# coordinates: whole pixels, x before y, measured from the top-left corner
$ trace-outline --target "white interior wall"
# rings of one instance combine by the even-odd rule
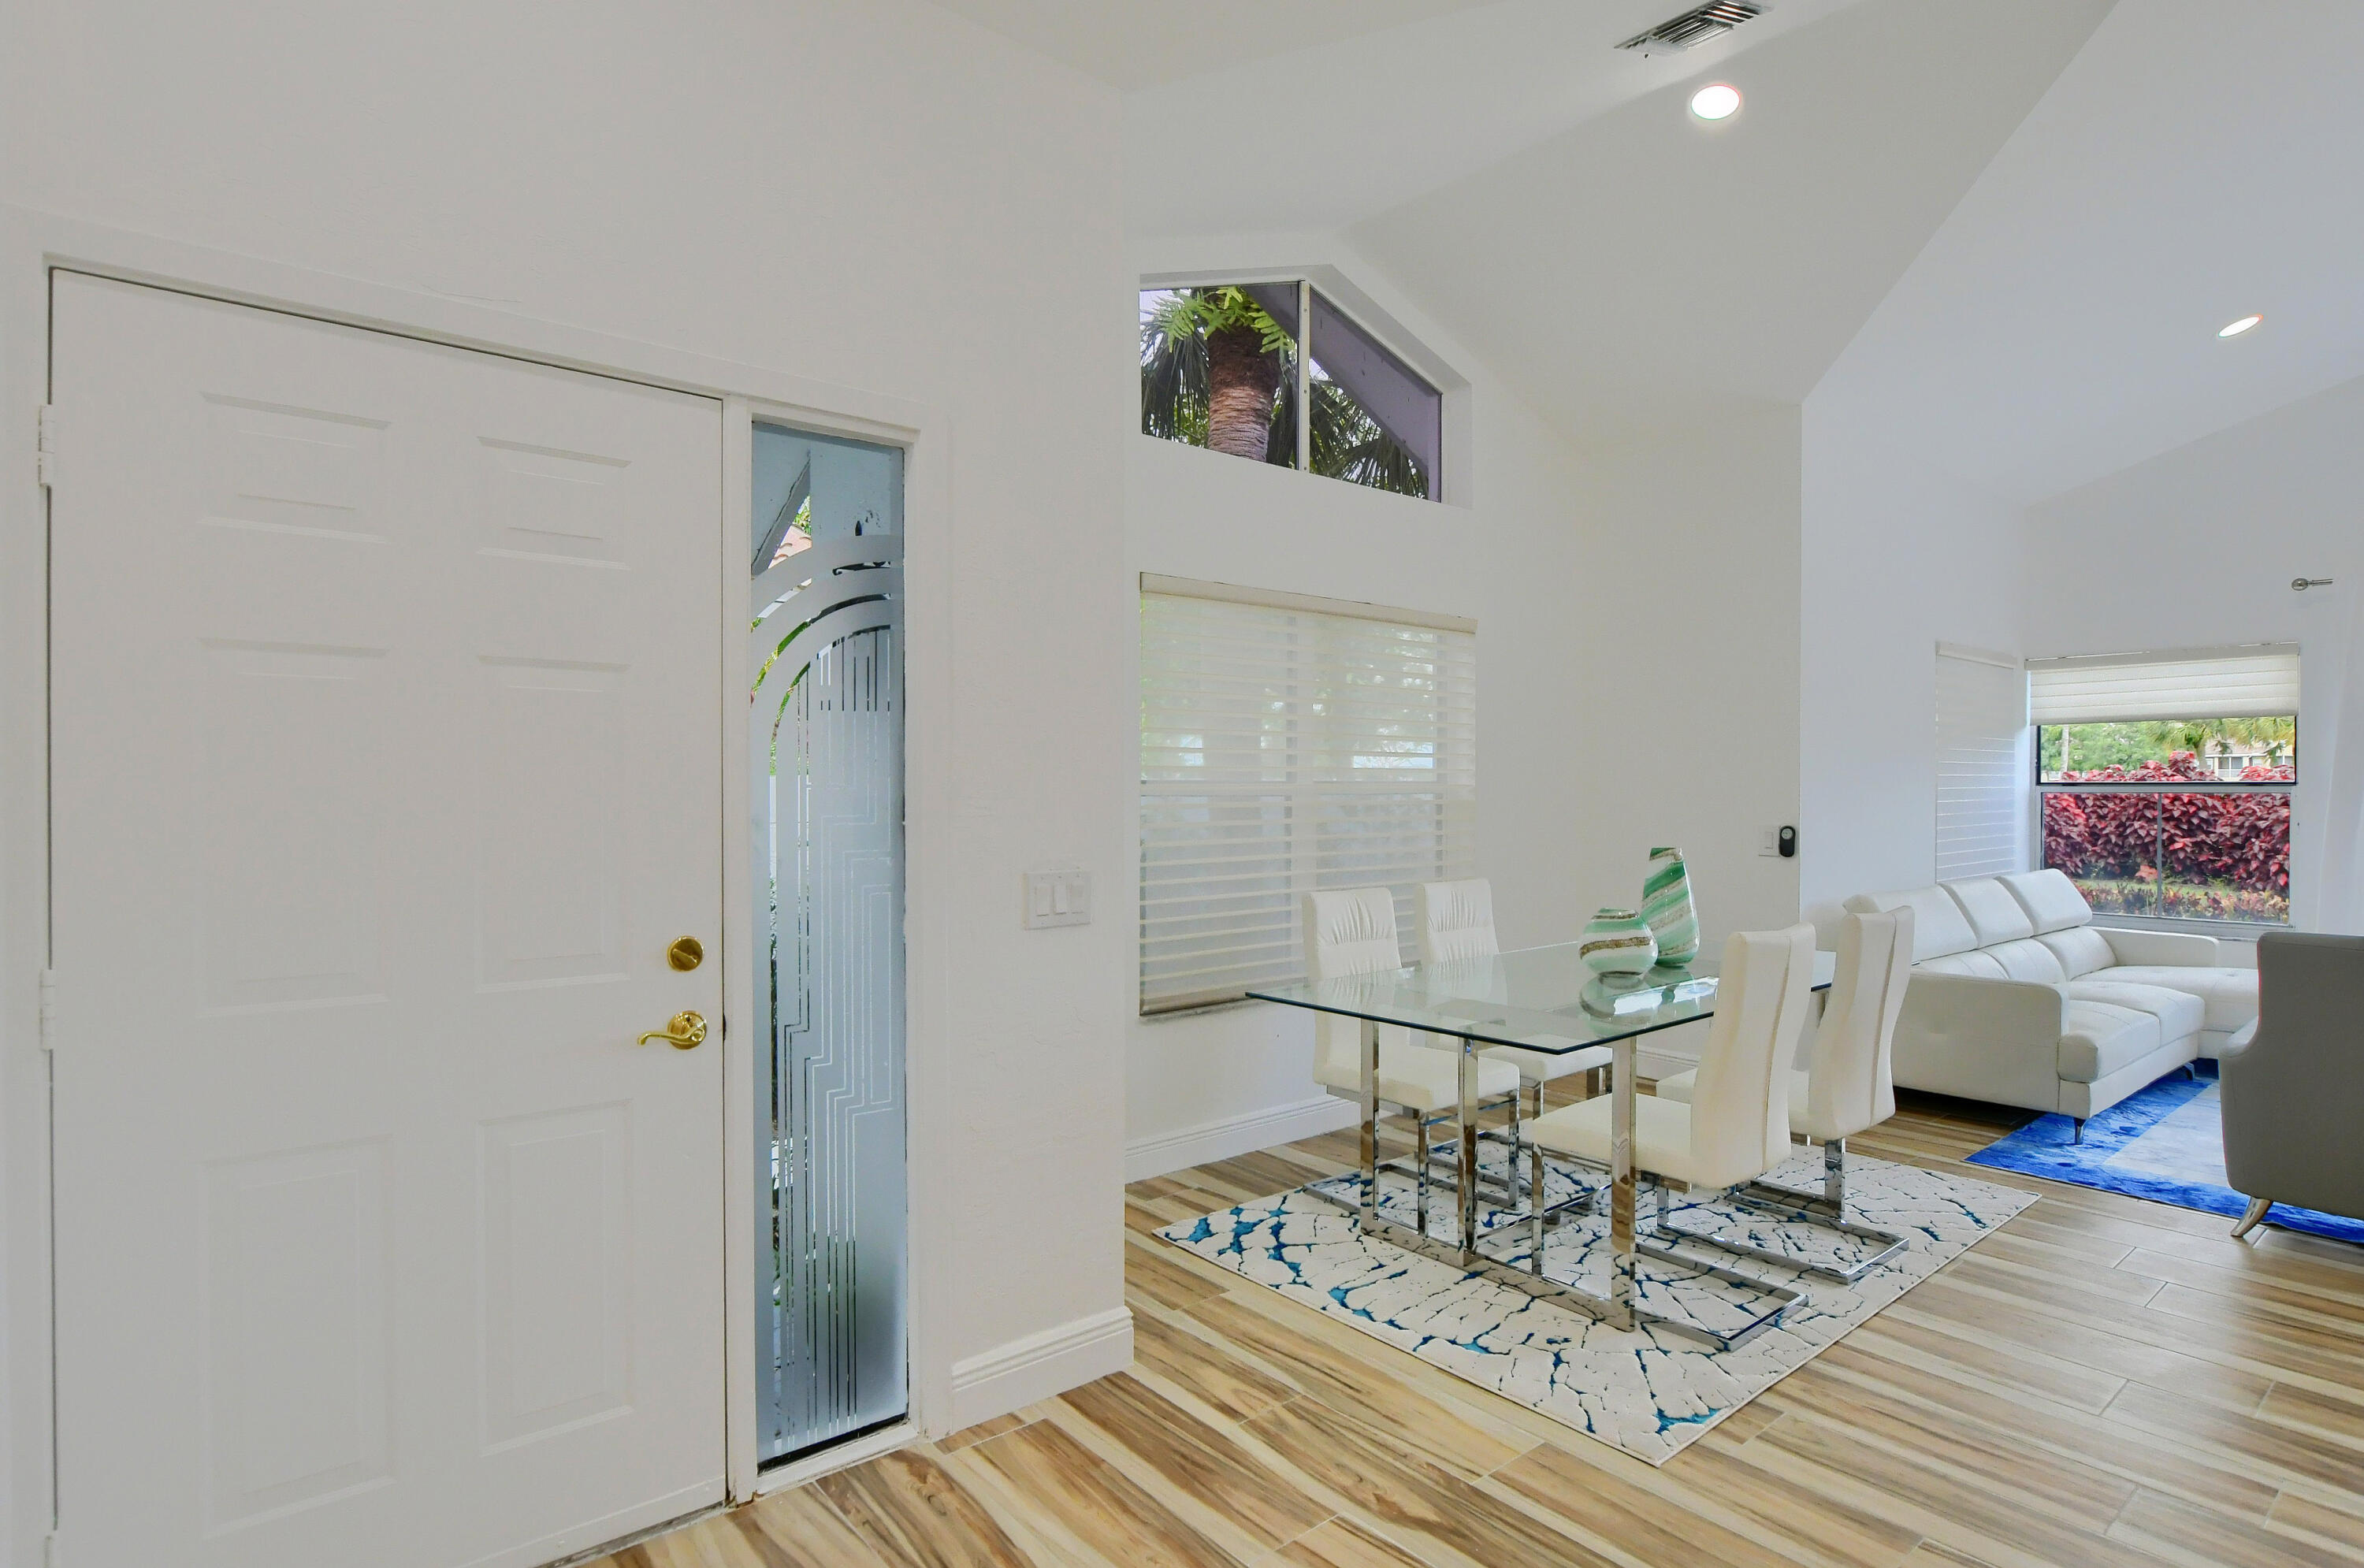
[[[929,6],[885,0],[856,6],[787,0],[652,8],[608,0],[489,6],[441,0],[397,7],[5,2],[0,32],[0,201],[863,388],[938,409],[950,434],[954,702],[929,723],[953,776],[949,862],[913,870],[936,906],[911,915],[953,935],[936,979],[964,1016],[937,1102],[956,1107],[913,1200],[945,1240],[932,1276],[957,1282],[923,1386],[970,1385],[935,1411],[971,1420],[1125,1362],[1129,1341],[1106,1332],[1065,1363],[1044,1360],[1072,1326],[1121,1321],[1120,1192],[1123,1062],[1108,1047],[1123,1030],[1132,923],[1124,911],[1134,703],[1105,650],[1132,640],[1122,547],[1122,438],[1132,408],[1118,100],[1112,92]],[[1053,861],[1079,861],[1098,875],[1109,912],[1089,927],[1031,933],[1020,928],[1020,872]],[[16,1496],[47,1496],[47,1477],[22,1451],[11,1457]],[[44,1403],[16,1359],[7,1406],[37,1412]],[[7,932],[12,975],[26,973],[37,946],[22,927]],[[13,1316],[40,1310],[10,1282]]]
[[[1798,409],[1768,405],[1701,418],[1656,442],[1571,452],[1529,528],[1489,532],[1481,678],[1485,745],[1481,838],[1489,863],[1515,869],[1497,885],[1497,911],[1506,945],[1573,939],[1597,906],[1636,904],[1650,848],[1673,844],[1686,852],[1706,942],[1718,943],[1733,929],[1777,928],[1796,918],[1799,861],[1759,853],[1762,834],[1798,819],[1800,489]],[[1696,1056],[1696,1029],[1675,1029],[1645,1041],[1645,1073]]]
[[[1134,569],[1477,617],[1479,627],[1479,872],[1493,879],[1497,920],[1506,947],[1572,940],[1597,906],[1637,901],[1648,848],[1673,842],[1689,855],[1709,939],[1795,918],[1798,862],[1756,853],[1760,832],[1797,821],[1799,486],[1797,409],[1769,406],[1728,414],[1665,444],[1580,452],[1337,236],[1158,240],[1138,253],[1143,275],[1289,271],[1318,261],[1338,267],[1372,302],[1469,384],[1447,412],[1468,468],[1448,486],[1459,506],[1423,504],[1135,436],[1128,457],[1127,532]],[[1310,1024],[1277,1008],[1250,1005],[1132,1022],[1128,1045],[1127,1173],[1137,1178],[1348,1124],[1353,1109],[1312,1084]],[[1653,1038],[1651,1062],[1680,1060],[1697,1045],[1680,1029]]]
[[[1137,571],[1476,617],[1478,518],[1466,508],[1400,496],[1134,433],[1127,447],[1126,531]],[[1128,1026],[1127,1171],[1135,1179],[1344,1125],[1350,1106],[1321,1093],[1311,1079],[1312,1035],[1309,1018],[1289,1009],[1253,1004],[1135,1019]],[[1485,681],[1486,635],[1481,622],[1478,678]],[[1137,861],[1129,891],[1138,899]],[[1485,762],[1481,717],[1481,802]]]
[[[1366,320],[1399,343],[1417,343],[1435,370],[1450,366],[1466,384],[1448,393],[1447,504],[1406,497],[1132,433],[1126,443],[1126,537],[1130,570],[1478,618],[1481,844],[1491,762],[1484,706],[1490,651],[1480,563],[1484,538],[1532,501],[1537,445],[1515,445],[1515,430],[1549,448],[1531,417],[1472,370],[1452,344],[1334,237],[1299,234],[1156,241],[1137,256],[1140,275],[1321,272],[1355,303],[1384,314]],[[1311,1020],[1288,1008],[1251,1004],[1130,1020],[1125,1032],[1127,1077],[1126,1173],[1136,1179],[1347,1125],[1353,1108],[1313,1084]],[[1138,794],[1127,788],[1135,855],[1124,888],[1138,908]],[[1137,949],[1124,975],[1137,1014]],[[1127,670],[1137,670],[1137,636],[1127,650]],[[1137,782],[1138,722],[1130,730]]]
[[[2364,528],[2358,526],[2358,496],[2364,496],[2364,379],[2299,401],[2032,507],[2024,594],[2024,651],[2032,657],[2291,639],[2302,644],[2301,770],[2293,806],[2292,922],[2304,929],[2364,932],[2364,896],[2359,896],[2359,819],[2364,819],[2364,642],[2358,635],[2358,594],[2364,589]],[[2335,586],[2294,593],[2289,583],[2297,576],[2335,578]]]
[[[1801,705],[1801,901],[1830,947],[1843,900],[1856,892],[1924,884],[1935,877],[1935,654],[1940,640],[2022,657],[2020,618],[2027,523],[2021,508],[1912,457],[1875,434],[1845,397],[1819,392],[1804,405]]]

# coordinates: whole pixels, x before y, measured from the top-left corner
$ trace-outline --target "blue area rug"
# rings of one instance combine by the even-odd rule
[[[2060,1114],[2044,1115],[1969,1157],[1968,1162],[2236,1218],[2246,1210],[2247,1199],[2225,1184],[2216,1063],[2204,1059],[2193,1063],[2199,1078],[2188,1081],[2179,1073],[2152,1084],[2087,1121],[2082,1143],[2075,1142],[2073,1118]],[[2269,1213],[2268,1223],[2330,1239],[2364,1244],[2364,1222],[2277,1203]]]

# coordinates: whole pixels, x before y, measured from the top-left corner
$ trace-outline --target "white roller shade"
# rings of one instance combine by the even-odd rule
[[[1209,587],[1210,595],[1144,590],[1142,600],[1141,1009],[1147,1013],[1239,997],[1248,986],[1302,978],[1298,899],[1304,891],[1384,884],[1395,889],[1406,962],[1412,962],[1411,893],[1419,883],[1475,874],[1475,636],[1466,624],[1383,610],[1313,610],[1303,598],[1264,603],[1238,591]]]
[[[2027,677],[2015,660],[1942,646],[1936,657],[1935,684],[1936,776],[1935,873],[1938,881],[2026,870],[2023,840],[2026,769],[2023,748],[2027,728]]]
[[[2035,661],[2029,664],[2030,713],[2033,723],[2046,724],[2267,717],[2297,714],[2300,692],[2300,651],[2292,646],[2262,650],[2206,650],[2171,655],[2147,654]]]

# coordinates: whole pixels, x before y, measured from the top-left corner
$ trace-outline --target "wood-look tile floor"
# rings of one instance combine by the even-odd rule
[[[1978,1167],[1973,1174],[2043,1194],[2029,1210],[1657,1470],[1156,1241],[1155,1228],[1348,1166],[1353,1146],[1336,1134],[1133,1184],[1128,1190],[1128,1284],[1136,1337],[1132,1369],[934,1443],[918,1445],[621,1551],[597,1568],[827,1568],[880,1563],[949,1568],[1155,1568],[1196,1563],[1347,1568],[1555,1565],[1883,1568],[2364,1563],[2364,1250],[2276,1231],[2247,1247],[2213,1217]],[[1983,1108],[1918,1097],[1857,1149],[1880,1158],[1947,1167],[2002,1130]]]

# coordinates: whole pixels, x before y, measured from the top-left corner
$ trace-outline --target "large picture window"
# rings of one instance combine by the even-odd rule
[[[1239,999],[1249,986],[1302,977],[1299,896],[1309,890],[1385,884],[1395,890],[1406,962],[1411,962],[1411,896],[1419,883],[1475,874],[1476,637],[1469,622],[1145,577],[1142,598],[1141,1010],[1145,1014]]]
[[[1443,438],[1442,394],[1322,294],[1302,281],[1146,289],[1141,295],[1142,429],[1143,433],[1409,495],[1438,499]]]
[[[2298,655],[2292,649],[2033,662],[2030,675],[2030,717],[2036,728],[2036,784],[2042,802],[2043,864],[2067,871],[2098,912],[2113,916],[2281,926],[2290,918],[2291,796],[2298,776]]]

